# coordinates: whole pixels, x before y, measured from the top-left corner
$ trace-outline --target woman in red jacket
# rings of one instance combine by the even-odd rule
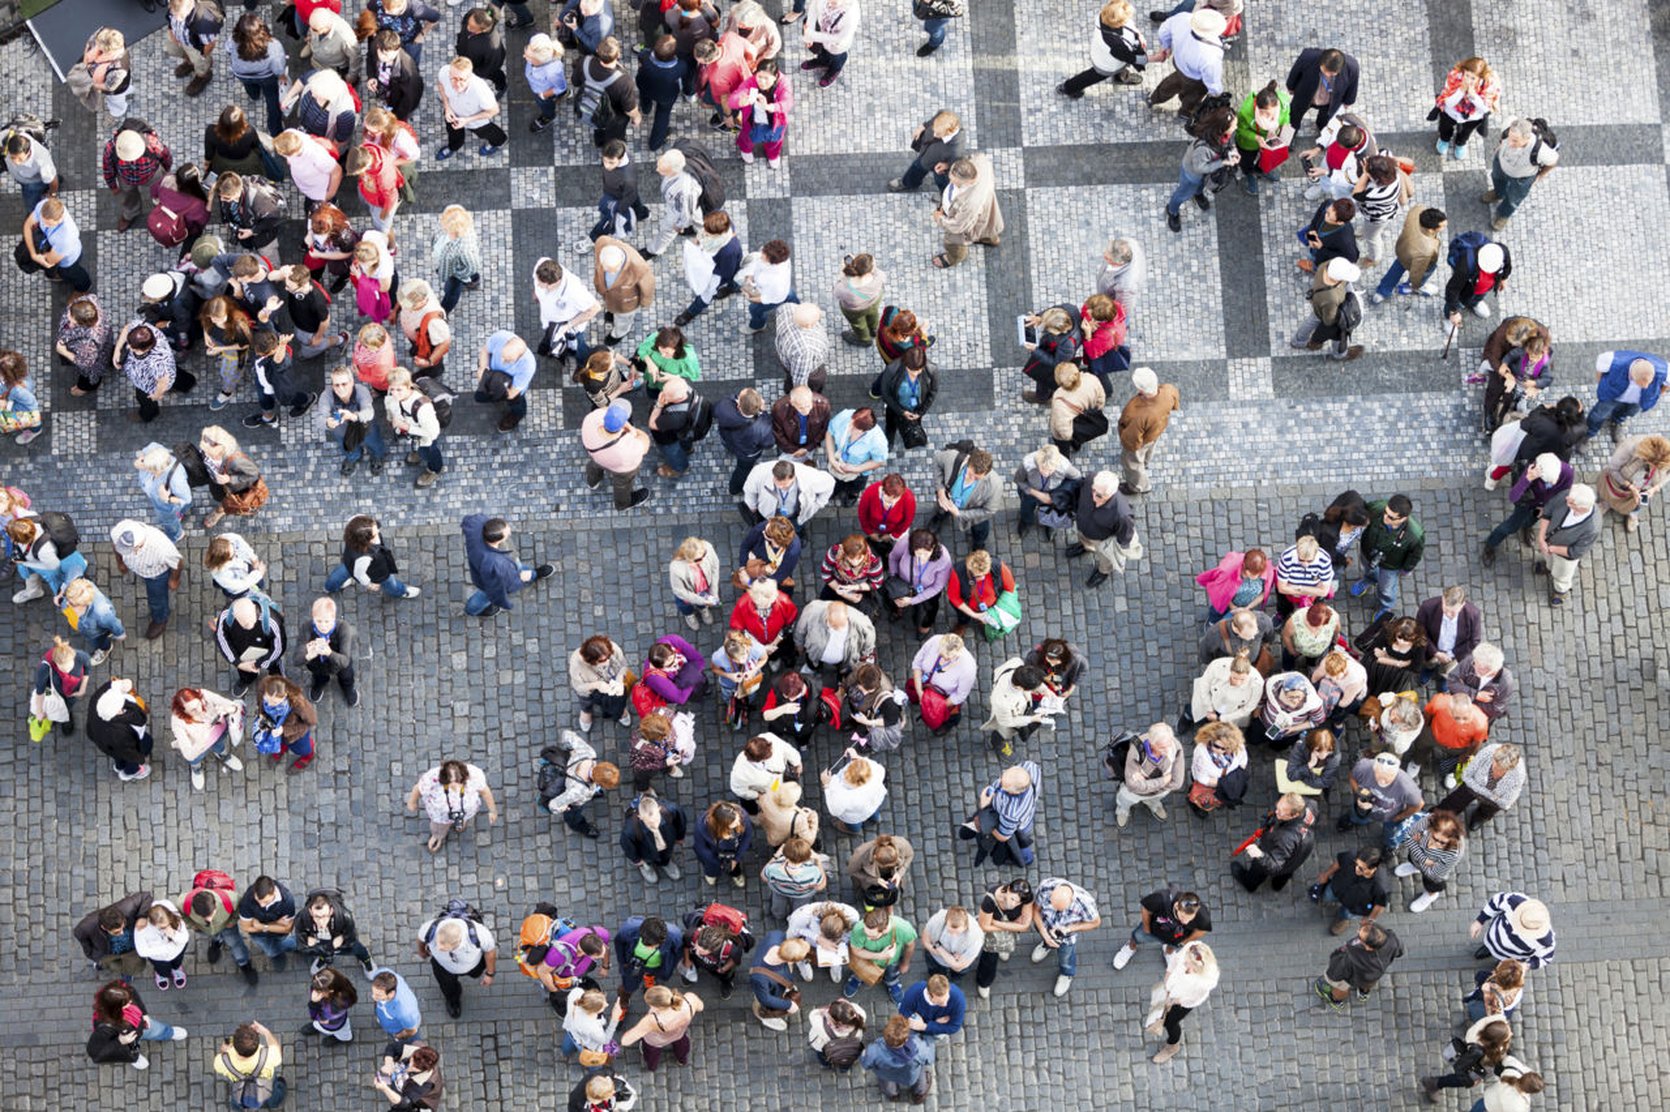
[[[735,603],[728,627],[746,632],[762,645],[779,665],[793,666],[796,650],[791,636],[787,636],[798,616],[798,607],[788,596],[780,592],[775,580],[762,578],[751,585],[746,593]]]
[[[970,620],[984,624],[987,620],[985,616],[1001,593],[1015,591],[1015,582],[1011,570],[1005,562],[993,558],[986,550],[972,551],[966,561],[954,565],[945,596],[958,615],[953,631],[960,637],[966,635]]]
[[[856,505],[860,528],[876,555],[885,562],[895,543],[906,536],[913,526],[917,500],[901,475],[893,472],[867,486]]]

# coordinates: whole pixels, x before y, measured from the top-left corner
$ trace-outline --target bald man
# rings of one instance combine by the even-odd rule
[[[516,429],[527,413],[526,392],[536,369],[536,360],[526,343],[512,331],[500,329],[491,335],[480,350],[475,385],[475,400],[480,403],[504,402],[505,410],[496,427],[500,433],[508,433]]]
[[[612,236],[602,236],[597,239],[593,278],[594,291],[603,305],[606,330],[605,343],[613,347],[631,334],[638,311],[654,305],[655,281],[651,266],[633,246]]]
[[[273,601],[262,595],[252,594],[236,600],[222,612],[217,620],[215,630],[217,643],[223,657],[234,670],[234,697],[242,698],[260,675],[263,668],[271,675],[284,675],[283,656],[288,643],[282,617]]]
[[[803,386],[822,394],[827,378],[827,365],[831,344],[822,309],[808,302],[781,306],[775,313],[775,348],[778,362],[784,371],[784,391]]]

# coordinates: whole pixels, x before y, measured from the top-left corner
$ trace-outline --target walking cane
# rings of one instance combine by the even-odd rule
[[[1441,361],[1446,361],[1452,345],[1459,330],[1459,324],[1452,324],[1441,357]]]

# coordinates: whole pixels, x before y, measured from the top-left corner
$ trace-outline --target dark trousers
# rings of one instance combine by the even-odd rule
[[[756,456],[751,458],[737,457],[729,482],[729,493],[734,497],[741,495],[748,475],[751,471],[760,461],[760,457]]]
[[[691,1040],[688,1034],[664,1047],[653,1046],[646,1041],[641,1043],[645,1070],[653,1072],[659,1065],[663,1054],[670,1052],[679,1065],[688,1065],[691,1051]]]
[[[620,139],[624,141],[630,121],[626,116],[619,116],[605,127],[593,127],[593,140],[594,146],[600,149],[612,140]]]
[[[983,950],[979,957],[976,967],[976,984],[980,987],[989,988],[995,981],[1001,959],[995,951]]]
[[[465,974],[461,975],[453,973],[445,968],[435,959],[431,957],[431,965],[436,980],[447,1003],[455,1008],[461,1006],[462,985],[461,976],[479,979],[486,970],[485,954],[478,961],[475,967]]]
[[[1458,783],[1457,787],[1440,802],[1435,809],[1448,811],[1458,816],[1462,816],[1469,805],[1476,803],[1476,809],[1466,823],[1468,831],[1472,831],[1487,822],[1500,812],[1500,808],[1479,796],[1464,783]]]
[[[35,261],[21,241],[14,252],[18,267],[25,273],[45,272],[49,279],[67,281],[77,293],[89,291],[92,284],[91,278],[79,261],[68,263],[61,263],[53,267],[43,267]]]
[[[848,53],[831,53],[820,45],[814,45],[808,48],[813,60],[824,68],[823,79],[831,79],[837,77],[843,70],[848,58]]]
[[[324,688],[334,677],[344,696],[351,698],[355,690],[356,680],[355,668],[352,663],[340,669],[333,667],[327,659],[320,658],[307,661],[306,667],[316,685]]]
[[[1516,504],[1510,516],[1493,529],[1487,539],[1487,546],[1494,549],[1514,534],[1535,524],[1540,515],[1537,507],[1528,498]]]
[[[495,122],[489,121],[471,128],[456,128],[449,125],[446,128],[448,150],[457,151],[463,146],[467,134],[472,131],[486,144],[495,147],[503,146],[507,141],[508,137],[504,130]]]
[[[931,174],[938,189],[942,192],[948,183],[949,176],[932,172],[932,166],[923,163],[919,158],[910,165],[901,177],[902,183],[907,191],[917,190],[925,179]]]
[[[1437,122],[1438,138],[1459,147],[1464,147],[1473,135],[1484,127],[1488,117],[1480,117],[1462,122],[1454,119],[1446,113],[1440,111]]]
[[[1192,1009],[1179,1005],[1172,1005],[1167,1011],[1163,1019],[1163,1024],[1166,1035],[1167,1045],[1177,1045],[1181,1040],[1181,1024],[1183,1019]]]
[[[450,313],[456,306],[466,287],[465,283],[456,277],[449,277],[445,280],[443,295],[441,301],[442,308]]]
[[[671,113],[677,100],[665,102],[654,101],[650,102],[653,113],[648,143],[650,150],[657,151],[667,142],[670,130]]]
[[[1290,116],[1290,123],[1296,135],[1301,130],[1304,117],[1312,111],[1316,113],[1316,126],[1318,131],[1325,127],[1335,114],[1335,108],[1331,104],[1325,105],[1305,105],[1301,106],[1296,103],[1292,105]]]
[[[513,398],[504,399],[505,411],[505,416],[510,419],[512,426],[519,424],[526,416],[528,409],[528,405],[525,392]],[[483,389],[478,388],[473,396],[476,402],[486,404],[491,403],[496,400]]]
[[[1291,879],[1291,874],[1272,874],[1258,861],[1246,862],[1238,859],[1232,863],[1232,874],[1237,882],[1249,893],[1255,892],[1268,880],[1272,891],[1281,891]]]
[[[246,93],[251,100],[264,100],[265,104],[268,131],[270,135],[278,135],[284,128],[284,118],[280,103],[279,80],[276,76],[253,81],[247,80],[241,82]]]
[[[1112,74],[1103,73],[1094,67],[1090,67],[1076,74],[1065,81],[1061,88],[1070,95],[1082,94],[1086,89],[1111,78]],[[1129,66],[1123,66],[1119,72],[1129,69]]]
[[[1208,93],[1205,83],[1189,77],[1174,69],[1158,83],[1149,100],[1151,106],[1162,105],[1175,98],[1179,101],[1179,109],[1186,114],[1192,114]]]

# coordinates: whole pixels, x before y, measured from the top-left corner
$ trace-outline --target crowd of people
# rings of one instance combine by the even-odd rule
[[[627,512],[652,497],[640,470],[676,484],[716,426],[743,526],[728,537],[690,536],[667,555],[671,631],[640,647],[594,631],[567,658],[576,716],[540,752],[538,802],[578,837],[611,837],[648,886],[700,873],[702,903],[674,913],[646,886],[642,913],[606,925],[582,905],[534,907],[510,944],[468,902],[453,899],[413,933],[453,1019],[467,980],[492,985],[502,941],[560,1018],[563,1056],[582,1070],[569,1109],[629,1109],[643,1086],[622,1071],[690,1061],[704,972],[724,1000],[743,979],[756,1020],[773,1033],[803,1021],[812,1058],[829,1070],[870,1069],[889,1098],[927,1100],[936,1056],[971,1022],[1020,942],[1069,994],[1082,940],[1114,905],[1066,875],[1034,876],[1039,808],[1056,812],[1039,742],[1081,712],[1095,649],[1050,633],[1023,641],[1017,565],[994,551],[993,522],[1015,504],[1014,534],[1090,560],[1093,591],[1146,557],[1138,522],[1181,391],[1133,359],[1129,322],[1151,290],[1143,244],[1115,233],[1085,299],[1025,314],[1025,404],[1040,408],[1038,448],[1008,461],[970,438],[935,446],[927,421],[941,384],[932,334],[870,253],[846,256],[830,279],[843,342],[877,352],[869,403],[837,411],[825,395],[832,343],[823,309],[800,300],[785,239],[745,250],[727,213],[724,173],[703,144],[671,140],[675,108],[700,96],[706,126],[779,168],[795,107],[783,40],[797,23],[819,86],[839,80],[857,40],[859,0],[810,0],[773,17],[751,0],[720,13],[705,0],[644,4],[634,71],[606,0],[570,0],[522,44],[535,135],[567,105],[599,151],[599,218],[571,267],[544,256],[531,274],[540,336],[495,330],[475,350],[472,393],[513,434],[541,368],[560,367],[592,404],[577,437],[587,483]],[[15,261],[69,287],[54,345],[77,397],[96,392],[112,367],[133,386],[139,424],[208,375],[211,412],[253,402],[240,426],[264,431],[322,405],[342,476],[383,473],[393,437],[421,489],[437,484],[456,396],[443,379],[455,337],[448,318],[484,268],[469,209],[442,210],[425,280],[393,230],[424,156],[494,158],[510,140],[506,35],[534,25],[528,3],[479,4],[459,17],[454,56],[421,63],[449,16],[421,0],[301,1],[273,20],[203,0],[168,0],[166,46],[188,98],[209,90],[218,58],[266,114],[264,131],[233,102],[207,130],[203,163],[177,162],[165,132],[130,114],[134,67],[119,31],[96,30],[69,85],[108,130],[100,171],[119,202],[118,232],[141,222],[174,261],[134,291],[93,291],[43,123],[18,116],[2,141],[30,209]],[[1427,536],[1411,496],[1347,491],[1262,546],[1251,536],[1204,572],[1197,675],[1172,721],[1115,734],[1104,749],[1117,824],[1170,821],[1166,800],[1217,826],[1240,807],[1259,817],[1224,870],[1249,893],[1304,877],[1338,945],[1313,985],[1322,1008],[1365,1002],[1405,950],[1388,919],[1433,908],[1469,863],[1468,842],[1527,790],[1530,750],[1513,736],[1514,673],[1463,583],[1409,604],[1400,587],[1422,563]],[[109,530],[119,567],[145,583],[148,641],[165,637],[190,548],[226,601],[212,628],[227,682],[145,694],[120,674],[93,683],[128,632],[87,561],[69,507],[38,507],[16,486],[0,489],[7,555],[24,581],[14,603],[50,597],[68,622],[32,675],[30,735],[85,733],[124,783],[153,774],[152,718],[164,707],[193,791],[244,771],[241,742],[291,775],[334,763],[317,706],[335,686],[345,712],[360,705],[358,636],[336,601],[350,585],[399,601],[420,598],[370,513],[346,522],[340,559],[297,628],[272,593],[259,537],[215,528],[257,514],[274,493],[234,433],[210,424],[196,442],[139,448],[135,481],[148,506]],[[1425,206],[1410,162],[1379,146],[1356,98],[1366,76],[1350,53],[1318,47],[1238,101],[1226,89],[1222,58],[1243,33],[1241,0],[1184,0],[1146,37],[1128,0],[1099,10],[1089,67],[1059,87],[1068,98],[1169,62],[1150,104],[1180,103],[1187,147],[1167,223],[1239,177],[1249,195],[1274,184],[1314,109],[1301,186],[1319,206],[1301,235],[1308,306],[1293,345],[1353,360],[1364,273],[1386,267],[1372,299],[1432,297],[1448,343],[1510,278],[1509,248]],[[334,960],[354,959],[386,1039],[375,1084],[396,1108],[439,1108],[443,1061],[405,977],[372,959],[339,888],[293,892],[255,866],[245,889],[220,869],[199,870],[177,902],[138,890],[86,915],[73,934],[107,983],[96,992],[90,1057],[145,1068],[144,1042],[187,1038],[148,1011],[132,981],[149,965],[157,994],[184,990],[193,936],[257,984],[252,947],[276,973],[294,952],[312,956],[299,1038],[349,1042],[360,992]],[[1668,389],[1662,356],[1609,350],[1596,361],[1598,402],[1548,401],[1553,338],[1539,321],[1514,315],[1492,332],[1468,384],[1482,387],[1487,490],[1509,479],[1510,512],[1482,544],[1484,569],[1516,534],[1563,606],[1610,510],[1632,533],[1670,475],[1670,440],[1622,431]],[[1475,1109],[1524,1110],[1544,1083],[1513,1042],[1513,1018],[1534,973],[1554,958],[1552,911],[1531,893],[1499,891],[1478,912],[1471,932],[1485,966],[1461,988],[1455,1039],[1421,1093],[1486,1085]],[[887,762],[917,727],[936,737],[961,729],[984,675],[994,774],[966,787],[967,818],[955,831],[984,875],[965,893],[917,894]],[[1161,1064],[1181,1053],[1183,1024],[1219,984],[1209,893],[1169,883],[1131,898],[1115,971],[1151,942],[1162,959],[1144,1022]],[[935,182],[941,269],[1003,235],[991,159],[966,149],[959,114],[941,109],[921,125],[894,193]],[[505,516],[465,516],[469,617],[491,620],[559,569],[519,551]],[[780,371],[733,392],[708,390],[685,326],[740,292],[744,334],[769,330]],[[486,770],[460,751],[419,776],[405,803],[428,819],[428,852],[500,810]],[[1559,160],[1545,119],[1499,121],[1486,203],[1498,233]],[[1432,101],[1438,154],[1460,160],[1498,108],[1500,79],[1476,56],[1457,63]],[[282,1040],[253,1019],[215,1049],[234,1107],[278,1107],[285,1099]],[[0,350],[0,427],[28,444],[44,418],[23,355]],[[699,749],[730,732],[738,749],[719,799],[680,791]],[[646,121],[663,212],[653,236],[627,138]],[[675,250],[693,299],[674,315],[658,307],[654,259]],[[920,0],[924,58],[941,48],[959,0]],[[1572,455],[1605,426],[1616,448],[1590,484],[1577,481]],[[274,265],[279,228],[298,208],[307,225],[302,259]],[[822,969],[840,995],[802,1013],[801,990]],[[930,453],[932,491],[900,474],[910,451]],[[1340,847],[1307,873],[1329,806]],[[351,178],[363,206],[363,220],[335,203]]]

